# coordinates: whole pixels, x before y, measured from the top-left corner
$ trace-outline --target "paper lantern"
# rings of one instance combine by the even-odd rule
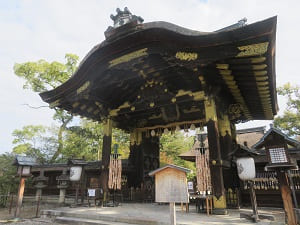
[[[31,175],[31,166],[19,166],[18,169],[18,175],[27,176]]]
[[[81,177],[82,170],[82,166],[73,166],[75,167],[71,167],[70,170],[70,181],[79,181]]]
[[[238,175],[241,180],[249,180],[254,179],[256,174],[255,173],[255,166],[254,159],[250,157],[244,157],[242,158],[238,158],[237,161],[237,165]]]

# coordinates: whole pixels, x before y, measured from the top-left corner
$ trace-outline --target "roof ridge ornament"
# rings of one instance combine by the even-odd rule
[[[137,23],[138,24],[143,23],[144,19],[142,17],[138,16],[132,14],[126,6],[123,11],[118,8],[116,10],[117,14],[114,16],[112,13],[110,17],[114,22],[114,27],[112,28],[116,28],[131,22],[136,21]]]
[[[241,27],[247,25],[246,22],[247,22],[247,18],[245,17],[243,18],[242,19],[238,21],[238,23]]]

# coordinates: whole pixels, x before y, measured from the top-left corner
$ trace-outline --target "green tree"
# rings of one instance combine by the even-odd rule
[[[80,158],[84,157],[87,160],[94,160],[98,158],[99,151],[101,157],[101,153],[103,134],[103,127],[101,123],[93,122],[84,119],[80,121],[80,126],[75,126],[69,127],[66,133],[65,138],[65,145],[62,153],[63,157],[69,158],[73,157]]]
[[[65,54],[66,64],[55,61],[51,63],[47,62],[44,60],[40,60],[36,62],[28,62],[20,64],[16,63],[14,66],[14,71],[17,76],[25,79],[24,89],[29,89],[35,92],[40,92],[47,91],[56,87],[67,81],[74,72],[76,70],[79,57],[73,54]],[[72,115],[65,111],[54,107],[55,112],[53,118],[55,120],[59,123],[59,128],[57,134],[57,148],[55,152],[49,162],[53,162],[56,160],[63,150],[64,144],[63,137],[66,130],[68,124],[72,121],[73,117]]]
[[[74,157],[78,157],[80,158],[84,156],[87,160],[101,159],[102,151],[103,127],[102,123],[88,121],[84,119],[80,121],[80,126],[73,126],[68,128],[64,140],[65,146],[62,153],[63,157],[68,157],[66,158]],[[123,131],[118,129],[112,129],[112,146],[117,143],[119,146],[119,152],[123,158],[127,158],[129,154],[129,135]]]
[[[290,136],[300,136],[300,87],[296,85],[292,85],[288,83],[278,88],[278,94],[286,97],[287,99],[287,106],[282,116],[277,116],[274,121],[274,126],[279,128],[289,135]]]
[[[12,134],[14,138],[13,141],[14,146],[13,151],[14,154],[23,154],[37,158],[41,162],[47,161],[54,153],[57,147],[55,138],[52,137],[48,131],[47,127],[39,125],[29,125],[22,128],[23,129],[18,129],[14,130]]]
[[[173,134],[163,134],[160,139],[160,145],[161,143],[160,152],[160,160],[162,164],[174,164],[192,169],[195,172],[195,168],[194,163],[186,161],[180,158],[179,157],[180,154],[188,151],[192,148],[194,141],[194,137],[190,136],[185,136],[184,132],[176,132]]]
[[[16,178],[16,167],[12,165],[15,156],[12,154],[6,153],[0,155],[0,196],[3,195],[7,195],[9,193],[16,193],[18,185],[17,186],[18,180],[18,178]],[[6,203],[7,198],[0,198],[0,207],[4,207]]]

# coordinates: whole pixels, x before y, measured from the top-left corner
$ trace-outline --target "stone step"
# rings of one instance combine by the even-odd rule
[[[108,221],[99,220],[89,219],[82,218],[66,217],[56,217],[55,220],[55,222],[65,224],[83,225],[129,225],[129,223],[123,223]]]
[[[104,221],[106,222],[105,224],[121,223],[125,224],[129,224],[150,225],[167,225],[167,223],[159,222],[151,219],[145,218],[136,218],[125,216],[110,216],[98,214],[76,213],[57,210],[43,210],[41,214],[42,214],[41,217],[44,218],[62,218],[60,217],[67,218],[76,218],[84,220]]]

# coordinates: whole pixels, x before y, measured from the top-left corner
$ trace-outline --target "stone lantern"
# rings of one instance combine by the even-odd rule
[[[42,169],[39,176],[34,178],[33,181],[35,183],[34,187],[37,189],[36,192],[36,201],[38,201],[40,197],[41,199],[42,193],[42,189],[47,186],[48,181],[48,177],[45,177],[44,174],[44,170]]]
[[[58,183],[57,188],[61,189],[60,190],[59,201],[60,204],[64,204],[65,202],[65,198],[66,190],[69,185],[70,178],[68,174],[67,176],[67,170],[65,169],[63,170],[61,175],[56,177],[56,179]]]

